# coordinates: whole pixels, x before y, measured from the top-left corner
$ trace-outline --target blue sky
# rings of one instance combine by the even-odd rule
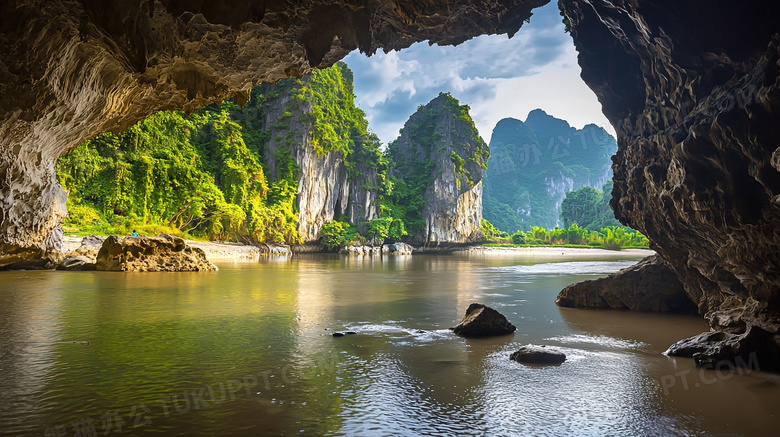
[[[385,144],[397,138],[399,129],[419,105],[427,103],[441,92],[451,92],[453,96],[471,107],[471,114],[480,133],[485,141],[489,141],[492,129],[500,119],[509,117],[525,120],[531,110],[538,108],[579,128],[588,123],[595,123],[614,133],[603,114],[595,96],[579,77],[580,71],[571,37],[565,33],[557,7],[557,1],[534,11],[530,24],[525,24],[511,40],[505,35],[481,36],[454,47],[430,46],[426,43],[418,43],[399,52],[379,53],[369,57],[357,52],[350,53],[344,60],[354,72],[355,82],[354,86],[358,106],[366,112],[370,128]]]

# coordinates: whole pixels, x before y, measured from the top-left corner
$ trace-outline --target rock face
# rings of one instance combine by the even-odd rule
[[[596,94],[618,135],[618,152],[613,159],[614,183],[612,206],[618,219],[647,235],[656,250],[676,274],[699,309],[715,330],[732,332],[737,325],[742,333],[754,325],[776,336],[765,345],[773,348],[780,325],[780,202],[780,49],[780,24],[774,18],[780,14],[780,2],[738,3],[721,0],[703,4],[698,2],[601,0],[591,1],[562,0],[562,4],[578,51],[582,77]]]
[[[723,332],[714,332],[705,333],[681,341],[671,346],[665,353],[671,356],[692,357],[695,361],[697,366],[714,368],[718,370],[728,369],[734,366],[743,367],[754,370],[780,372],[780,345],[777,341],[774,334],[756,326],[750,326],[743,332],[738,334]]]
[[[528,345],[522,347],[517,351],[511,354],[510,359],[518,362],[527,364],[550,365],[556,365],[565,362],[566,358],[565,354],[557,350],[543,346]]]
[[[422,40],[440,44],[457,44],[479,34],[516,33],[533,8],[545,4],[547,0],[500,2],[493,0],[442,2],[426,1],[365,1],[249,2],[242,0],[199,2],[129,0],[122,2],[62,2],[13,0],[0,3],[0,8],[0,98],[0,267],[31,259],[45,265],[47,259],[56,258],[63,234],[58,226],[65,214],[66,195],[55,181],[55,161],[63,153],[101,132],[120,132],[157,110],[180,109],[187,111],[229,98],[243,104],[251,88],[263,81],[275,81],[333,64],[354,48],[372,54],[378,49],[400,49]]]
[[[82,256],[88,258],[94,263],[99,252],[106,238],[96,235],[84,236],[79,247],[69,255],[73,255]]]
[[[695,314],[697,309],[674,272],[664,262],[658,254],[646,258],[637,264],[605,277],[573,284],[563,289],[556,300],[556,304],[563,307],[630,310],[635,311],[675,313]]]
[[[97,271],[126,271],[169,272],[216,271],[217,267],[207,260],[205,253],[202,249],[188,246],[183,239],[166,234],[155,236],[123,237],[111,236],[106,239],[97,256]]]
[[[410,230],[410,242],[426,246],[469,243],[483,240],[480,222],[482,218],[482,172],[489,156],[489,148],[480,137],[468,113],[468,108],[462,106],[448,94],[441,94],[414,113],[405,124],[398,139],[389,145],[388,150],[396,166],[390,170],[392,175],[404,180],[419,176],[425,177],[422,195],[423,205],[420,213],[423,226],[418,230]]]
[[[472,303],[467,309],[463,319],[453,330],[454,334],[466,337],[478,337],[508,335],[514,333],[516,329],[505,317],[497,311],[484,305],[476,303]]]
[[[560,216],[562,203],[567,192],[587,186],[600,188],[612,175],[610,158],[618,148],[615,139],[602,128],[592,124],[576,130],[565,121],[549,115],[539,108],[530,112],[525,122],[512,118],[501,119],[493,130],[490,142],[491,155],[489,159],[484,184],[484,217],[500,229],[510,233],[533,226],[541,226],[551,229],[562,224]]]
[[[376,169],[365,166],[358,160],[351,174],[343,152],[331,151],[324,153],[315,146],[313,116],[313,104],[311,100],[297,101],[290,92],[281,91],[264,104],[262,130],[270,132],[270,136],[263,149],[264,160],[268,163],[271,180],[276,179],[280,158],[279,152],[289,152],[296,165],[298,184],[297,204],[299,213],[298,233],[305,244],[319,240],[319,231],[322,226],[340,216],[346,216],[349,223],[362,224],[379,216],[377,194],[376,190],[363,188],[376,185]],[[344,63],[338,63],[339,86],[332,90],[339,101],[350,101],[343,104],[345,112],[353,107],[352,73]],[[291,85],[299,89],[311,89],[310,78],[306,77],[301,84]],[[335,114],[326,122],[330,124],[342,124],[345,120],[337,120]]]
[[[411,255],[415,249],[411,246],[405,243],[399,242],[400,243],[386,244],[382,246],[382,253],[394,254],[399,255]]]

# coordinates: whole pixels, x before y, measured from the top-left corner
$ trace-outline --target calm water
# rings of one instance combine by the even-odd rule
[[[779,426],[780,377],[758,372],[727,373],[694,369],[692,360],[667,358],[660,353],[674,341],[707,329],[700,318],[559,309],[553,304],[558,291],[570,283],[603,275],[629,265],[635,260],[586,261],[514,257],[417,256],[385,259],[384,263],[333,256],[307,256],[294,259],[220,265],[219,273],[0,272],[0,435],[206,435],[210,436],[275,435],[469,435],[486,436],[545,435],[774,435]],[[503,312],[519,329],[514,336],[475,340],[456,338],[446,328],[455,325],[471,302],[482,302]],[[561,346],[569,358],[559,367],[533,368],[510,361],[508,355],[520,345],[529,343]],[[358,334],[334,339],[332,331],[352,330]]]

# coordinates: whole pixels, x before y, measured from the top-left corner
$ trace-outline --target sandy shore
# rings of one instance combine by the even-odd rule
[[[539,247],[495,247],[475,246],[456,252],[462,254],[492,256],[526,256],[542,258],[574,258],[578,259],[631,258],[639,258],[653,255],[655,251],[643,249],[630,249],[615,251],[596,248]],[[258,260],[262,251],[257,246],[234,243],[207,242],[191,240],[184,240],[191,246],[203,249],[209,260],[232,261],[254,261]],[[78,248],[83,237],[64,236],[64,252],[68,253]]]
[[[646,257],[655,254],[654,251],[646,249],[626,249],[618,251],[595,248],[575,248],[548,246],[538,247],[494,247],[477,246],[467,249],[467,253],[494,256],[513,256],[522,255],[548,257],[584,258],[582,259],[595,258],[628,257]]]
[[[260,249],[256,246],[237,243],[206,242],[193,240],[184,240],[188,245],[203,249],[208,259],[212,261],[219,260],[255,261],[259,259],[260,253]],[[76,249],[80,246],[83,237],[77,237],[63,236],[64,246],[62,251],[66,254]]]

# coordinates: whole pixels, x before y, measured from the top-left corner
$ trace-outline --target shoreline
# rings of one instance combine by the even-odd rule
[[[241,261],[254,262],[258,260],[261,254],[261,249],[257,246],[238,243],[222,242],[208,242],[185,239],[186,244],[192,247],[196,247],[204,250],[209,261],[217,260],[220,261]],[[63,236],[63,253],[66,255],[75,250],[80,246],[83,237],[79,237]],[[105,235],[100,237],[107,238]]]
[[[595,248],[574,248],[559,246],[503,247],[469,246],[449,252],[456,255],[505,256],[526,256],[550,258],[560,257],[585,259],[618,257],[622,258],[631,257],[646,257],[656,253],[650,249],[625,249],[618,251]],[[184,240],[189,246],[201,248],[206,254],[207,258],[211,261],[217,260],[223,262],[228,261],[255,262],[259,260],[261,255],[269,254],[258,246],[239,243],[223,242],[208,242],[193,240]],[[63,253],[67,254],[77,249],[80,245],[83,237],[63,236]]]
[[[617,251],[598,248],[576,248],[561,246],[542,246],[520,247],[497,247],[475,246],[464,250],[464,252],[483,255],[501,256],[522,255],[553,257],[597,258],[598,257],[647,257],[655,254],[655,251],[648,249],[625,249]]]

